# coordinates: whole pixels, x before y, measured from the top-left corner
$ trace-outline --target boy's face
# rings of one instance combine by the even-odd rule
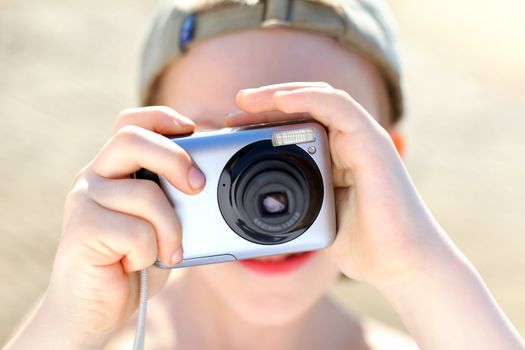
[[[161,79],[152,102],[158,105],[168,105],[180,113],[194,120],[198,129],[220,128],[224,126],[224,116],[238,109],[235,103],[235,96],[239,90],[284,82],[325,81],[335,88],[345,90],[387,129],[390,125],[390,109],[385,84],[374,66],[365,59],[340,46],[334,39],[302,31],[286,29],[257,29],[220,36],[193,45],[166,70]],[[232,311],[236,311],[242,317],[259,323],[272,324],[282,324],[298,317],[311,307],[326,291],[339,274],[337,267],[319,250],[307,262],[291,272],[269,275],[255,272],[238,263],[229,263],[196,267],[191,272]]]

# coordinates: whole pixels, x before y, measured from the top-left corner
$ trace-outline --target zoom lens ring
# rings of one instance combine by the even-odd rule
[[[309,154],[296,145],[273,147],[270,140],[263,140],[251,144],[241,149],[232,157],[223,170],[220,176],[218,186],[218,200],[219,208],[223,217],[230,228],[243,238],[258,244],[280,244],[294,239],[303,234],[315,220],[321,208],[324,193],[322,177],[318,167]],[[287,196],[287,212],[277,215],[264,215],[259,207],[261,198],[270,193],[281,193]]]

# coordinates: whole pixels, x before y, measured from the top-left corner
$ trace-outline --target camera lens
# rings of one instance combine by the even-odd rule
[[[276,192],[274,193],[266,193],[261,196],[260,203],[261,209],[264,215],[275,215],[285,213],[288,209],[288,198],[285,192]]]
[[[297,145],[290,145],[273,147],[270,140],[263,140],[251,144],[238,151],[229,161],[223,170],[219,179],[218,190],[218,200],[219,208],[223,217],[230,227],[240,236],[255,243],[264,244],[274,244],[283,243],[294,239],[304,233],[315,220],[321,208],[323,196],[323,181],[320,171],[310,155]]]

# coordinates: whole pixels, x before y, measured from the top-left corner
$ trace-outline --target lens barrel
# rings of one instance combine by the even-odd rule
[[[309,154],[296,145],[290,145],[274,147],[270,140],[262,140],[251,144],[238,151],[230,160],[222,171],[218,185],[218,201],[221,214],[230,227],[240,236],[252,242],[262,244],[280,244],[295,239],[307,230],[315,220],[322,206],[323,194],[323,183],[321,174],[316,164]]]

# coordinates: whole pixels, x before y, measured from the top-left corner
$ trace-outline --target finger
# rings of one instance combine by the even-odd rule
[[[333,89],[327,82],[289,82],[287,83],[283,83],[271,85],[250,89],[244,89],[239,92],[236,97],[236,101],[239,107],[245,111],[252,113],[265,112],[275,110],[268,102],[272,99],[273,94],[278,91],[291,91],[303,88],[322,88]],[[254,110],[253,108],[257,108],[259,110]]]
[[[167,138],[151,131],[135,126],[128,125],[124,127],[105,145],[92,163],[90,167],[97,175],[108,178],[126,178],[139,169],[144,168],[164,177],[177,189],[188,194],[193,194],[199,191],[204,185],[205,179],[201,172],[195,168],[189,155],[179,146]]]
[[[236,101],[239,107],[243,109],[229,114],[225,117],[225,126],[238,126],[263,123],[267,123],[303,119],[311,119],[312,117],[307,113],[296,113],[284,114],[276,109],[273,105],[267,103],[272,100],[273,94],[277,91],[292,91],[297,89],[309,87],[328,88],[332,88],[327,82],[291,82],[287,83],[275,84],[253,89],[246,89],[242,90],[237,94]]]
[[[147,107],[127,109],[121,112],[121,113],[117,118],[114,129],[114,133],[118,132],[119,130],[128,125],[134,125],[164,135],[173,135],[189,133],[193,132],[195,128],[194,122],[190,119],[180,114],[171,108],[166,106],[149,106]]]
[[[248,113],[244,111],[238,111],[225,116],[225,126],[230,127],[242,126],[249,125],[265,123],[270,123],[283,121],[300,120],[308,120],[313,118],[307,113],[298,113],[286,114],[282,112],[276,111],[258,113],[254,114]]]
[[[94,266],[108,266],[120,262],[125,272],[137,271],[150,266],[155,262],[158,253],[156,233],[154,227],[148,222],[139,218],[109,210],[97,204],[84,194],[77,193],[72,201],[71,194],[68,198],[68,206],[74,208],[67,211],[73,211],[65,225],[63,240],[70,241],[67,245],[71,247],[70,252],[84,263]]]
[[[285,113],[309,113],[314,119],[328,127],[332,127],[344,132],[354,132],[366,126],[377,124],[373,118],[367,113],[365,109],[354,100],[345,92],[341,90],[319,87],[309,87],[288,91],[277,90],[273,89],[269,90],[265,87],[260,91],[257,89],[250,91],[240,91],[237,97],[237,102],[242,109],[251,113],[261,113],[266,111],[279,110]]]
[[[110,180],[103,178],[94,176],[87,190],[88,196],[100,205],[108,209],[127,214],[144,219],[153,225],[157,234],[158,255],[163,262],[168,265],[173,265],[179,262],[182,257],[181,238],[181,226],[172,206],[158,185],[151,181],[130,179]]]

